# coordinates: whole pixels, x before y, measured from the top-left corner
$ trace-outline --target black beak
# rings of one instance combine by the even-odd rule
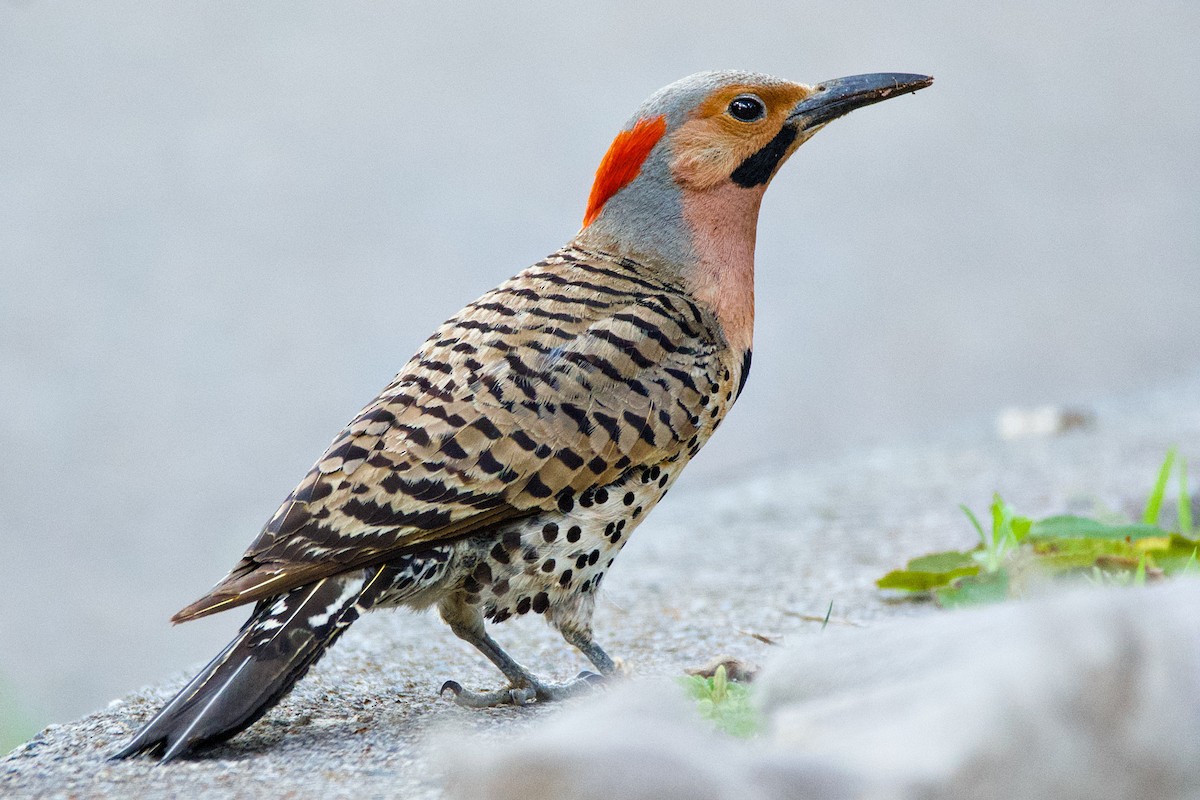
[[[896,73],[880,73],[851,76],[825,81],[817,86],[813,94],[798,103],[788,115],[788,122],[797,126],[800,131],[808,130],[829,122],[858,108],[903,94],[911,93],[930,86],[934,80],[930,76]]]

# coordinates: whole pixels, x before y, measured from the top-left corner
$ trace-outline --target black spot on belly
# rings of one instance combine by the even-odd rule
[[[545,525],[542,531],[543,539],[548,543],[555,541],[558,534],[559,528],[556,523],[550,522]]]
[[[547,592],[539,592],[533,599],[531,607],[534,612],[540,614],[544,613],[549,608],[549,600]]]
[[[531,599],[528,597],[522,597],[518,602],[516,606],[516,612],[519,614],[525,614],[531,609]]]
[[[573,570],[567,569],[562,574],[559,581],[559,585],[565,588],[569,585],[573,576]]]
[[[581,527],[575,524],[568,529],[566,537],[567,541],[573,543],[578,542],[581,537]]]
[[[549,558],[542,564],[541,569],[544,572],[549,573],[554,571],[555,565],[555,559]]]

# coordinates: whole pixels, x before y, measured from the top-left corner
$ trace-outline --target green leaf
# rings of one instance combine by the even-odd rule
[[[1006,570],[1002,570],[958,579],[952,585],[936,589],[934,593],[936,600],[942,607],[947,608],[993,603],[1005,600],[1009,596],[1010,580]]]
[[[945,573],[966,568],[977,568],[978,566],[970,553],[958,551],[945,551],[911,559],[905,568],[910,571],[936,573]]]
[[[1034,553],[1037,557],[1037,566],[1053,575],[1074,571],[1089,570],[1102,560],[1110,570],[1113,563],[1127,562],[1132,569],[1141,554],[1124,538],[1054,538],[1034,541],[1032,545]]]
[[[992,534],[990,543],[985,543],[989,550],[997,546],[1001,538],[1001,532],[1003,528],[1006,515],[1006,507],[1001,497],[998,493],[994,493],[993,500],[990,509],[992,517]]]
[[[1014,516],[1011,520],[1011,528],[1013,536],[1017,543],[1024,541],[1028,536],[1031,530],[1033,524],[1033,520],[1029,518],[1021,516]]]
[[[1031,541],[1061,538],[1126,539],[1137,539],[1153,537],[1168,537],[1169,533],[1154,525],[1143,523],[1109,524],[1088,518],[1066,515],[1060,515],[1033,522],[1028,535]]]
[[[948,585],[953,578],[972,573],[964,572],[958,574],[952,573],[932,573],[903,570],[895,570],[888,573],[876,581],[877,587],[883,589],[892,589],[913,592],[924,592],[939,587]]]
[[[1200,541],[1173,534],[1164,546],[1152,548],[1147,551],[1147,555],[1152,559],[1154,564],[1164,571],[1168,575],[1186,573],[1196,568],[1196,554],[1200,546]]]
[[[1153,490],[1148,498],[1142,518],[1144,524],[1153,525],[1157,523],[1167,483],[1176,454],[1176,448],[1172,447],[1168,451],[1161,467]]]
[[[946,586],[955,578],[978,573],[980,568],[971,553],[956,551],[945,551],[916,558],[909,561],[904,569],[891,571],[876,582],[877,587],[885,589],[895,589],[913,592],[924,592],[940,586]]]

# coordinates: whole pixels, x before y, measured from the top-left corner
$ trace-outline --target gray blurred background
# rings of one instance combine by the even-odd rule
[[[1158,382],[1200,367],[1200,179],[1200,6],[1186,1],[1127,4],[808,2],[468,3],[440,9],[379,3],[253,2],[0,2],[0,703],[0,719],[29,728],[93,710],[123,692],[209,658],[241,622],[240,612],[170,629],[166,618],[217,581],[342,424],[384,384],[439,322],[495,283],[556,248],[577,230],[594,169],[619,125],[649,92],[694,70],[738,67],[810,82],[867,71],[930,72],[933,89],[855,113],[810,141],[774,182],[760,220],[755,372],[737,409],[669,501],[785,459],[807,459],[872,442],[933,434],[960,420],[989,420],[1000,405],[1080,401]]]

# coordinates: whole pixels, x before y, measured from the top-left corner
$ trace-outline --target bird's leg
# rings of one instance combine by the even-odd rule
[[[502,705],[522,705],[534,702],[547,702],[565,699],[588,690],[600,676],[585,671],[572,681],[560,684],[544,683],[504,651],[486,631],[476,609],[467,606],[446,604],[441,607],[442,616],[457,636],[477,648],[508,678],[510,684],[507,688],[490,692],[474,692],[465,689],[456,681],[447,681],[441,688],[441,692],[452,691],[458,705],[475,708],[492,707]],[[589,635],[581,634],[567,640],[582,650],[603,673],[608,674],[614,669],[613,662],[602,649],[592,643]]]
[[[451,690],[458,705],[480,708],[509,704],[522,705],[534,700],[531,688],[537,682],[529,671],[507,654],[483,629],[481,625],[461,628],[452,624],[451,628],[455,634],[475,647],[489,659],[510,681],[509,688],[491,692],[479,693],[464,689],[457,681],[447,680],[440,689],[441,693]]]
[[[583,630],[569,629],[562,632],[563,638],[569,643],[581,651],[592,663],[597,669],[602,677],[607,678],[613,676],[618,670],[617,665],[601,646],[594,641],[590,630]]]
[[[566,699],[588,690],[600,676],[587,672],[570,681],[560,684],[544,683],[511,657],[481,628],[459,628],[452,625],[454,633],[474,646],[504,673],[511,683],[508,688],[490,692],[475,692],[465,689],[455,681],[447,681],[441,688],[442,693],[453,691],[455,702],[463,706],[475,708],[493,707],[503,705],[523,705],[535,702],[548,702]],[[600,654],[607,660],[601,649]]]

